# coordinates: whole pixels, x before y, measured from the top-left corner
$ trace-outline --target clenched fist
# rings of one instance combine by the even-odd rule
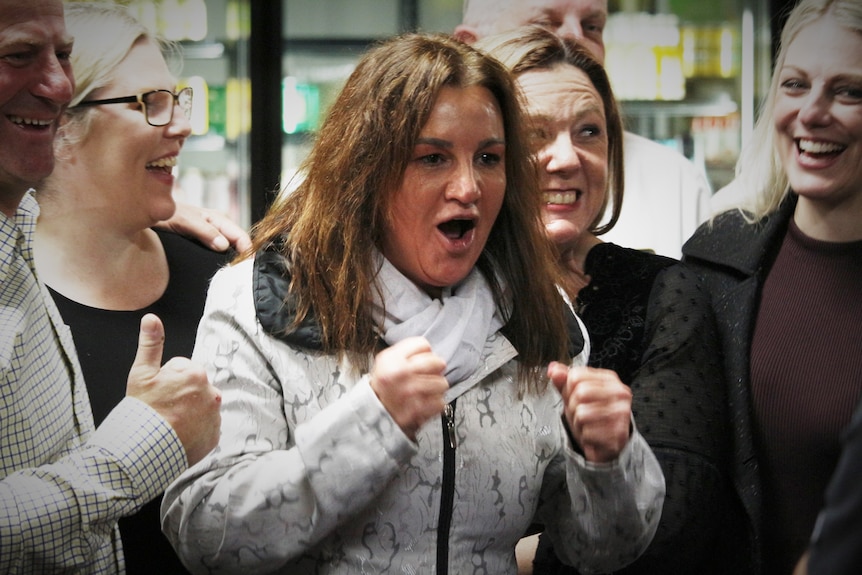
[[[221,396],[218,390],[209,383],[205,369],[186,358],[176,357],[161,366],[165,335],[162,321],[154,314],[147,314],[142,319],[137,353],[128,377],[126,394],[148,404],[167,420],[177,434],[185,449],[189,465],[195,464],[217,445],[219,437]]]
[[[442,413],[445,407],[444,394],[450,388],[443,374],[447,364],[432,351],[429,343],[425,338],[417,336],[405,339],[378,353],[375,359],[371,375],[370,385],[384,406],[405,434],[413,440],[419,428],[431,418]]]
[[[621,382],[616,372],[611,370],[586,367],[569,367],[562,363],[552,362],[548,368],[548,376],[563,396],[565,418],[574,437],[582,449],[587,460],[593,462],[609,462],[617,458],[628,442],[630,431],[632,395],[630,388]]]

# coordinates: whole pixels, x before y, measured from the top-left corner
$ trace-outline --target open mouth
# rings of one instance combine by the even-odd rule
[[[554,205],[573,205],[580,199],[583,194],[583,192],[579,190],[560,192],[547,192],[543,194],[543,199],[545,204]]]
[[[437,226],[438,228],[444,236],[451,240],[459,240],[475,228],[475,221],[468,219],[454,219],[443,222]]]
[[[175,156],[162,158],[146,165],[146,170],[156,171],[160,171],[164,173],[171,174],[173,169],[177,164],[177,157]]]
[[[838,155],[846,149],[845,145],[827,142],[821,142],[804,139],[797,139],[796,142],[798,151],[803,154],[814,157],[830,157]]]

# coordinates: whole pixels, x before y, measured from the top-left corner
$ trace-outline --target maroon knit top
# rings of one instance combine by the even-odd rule
[[[834,243],[814,240],[804,235],[792,221],[777,258],[765,282],[753,336],[751,352],[751,377],[755,430],[764,488],[764,527],[767,573],[790,573],[807,544],[828,483],[840,454],[840,436],[862,395],[862,242]]]

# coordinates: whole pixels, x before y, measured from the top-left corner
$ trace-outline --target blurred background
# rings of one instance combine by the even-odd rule
[[[461,19],[462,0],[117,0],[159,33],[182,44],[184,58],[181,83],[194,86],[193,134],[181,154],[176,196],[187,202],[223,210],[246,228],[260,218],[278,190],[289,186],[311,143],[322,116],[352,70],[360,54],[374,41],[408,30],[451,32]],[[730,181],[739,152],[751,131],[761,99],[768,88],[778,31],[792,0],[609,0],[610,17],[605,32],[606,66],[623,109],[627,129],[679,150],[703,169],[715,192]]]

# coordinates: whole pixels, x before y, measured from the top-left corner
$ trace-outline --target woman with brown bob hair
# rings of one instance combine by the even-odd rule
[[[304,168],[304,180],[295,191],[279,199],[254,231],[254,250],[214,277],[195,351],[224,395],[220,447],[168,488],[162,525],[188,568],[195,572],[370,573],[459,573],[480,568],[489,573],[516,573],[514,545],[538,517],[555,536],[568,560],[592,572],[613,569],[634,559],[651,540],[661,508],[665,485],[654,456],[632,423],[630,391],[585,366],[589,347],[580,323],[557,290],[558,271],[540,225],[538,197],[512,80],[501,64],[443,35],[407,34],[379,44],[363,57],[330,110]]]
[[[654,541],[636,561],[616,573],[623,575],[723,574],[733,572],[725,561],[732,556],[722,544],[734,500],[729,475],[730,437],[718,335],[711,303],[696,274],[674,259],[604,241],[599,235],[612,226],[623,198],[622,121],[607,73],[586,49],[571,39],[561,38],[537,25],[483,37],[473,46],[498,59],[515,74],[533,134],[533,153],[538,163],[543,222],[567,272],[573,302],[590,335],[591,349],[588,366],[603,369],[633,390],[632,407],[640,429],[661,464],[668,492]],[[574,575],[580,571],[565,565],[554,553],[548,537],[540,536],[532,568],[535,575]],[[518,548],[524,564],[529,565],[531,552],[526,541]],[[612,193],[616,212],[600,224]]]

